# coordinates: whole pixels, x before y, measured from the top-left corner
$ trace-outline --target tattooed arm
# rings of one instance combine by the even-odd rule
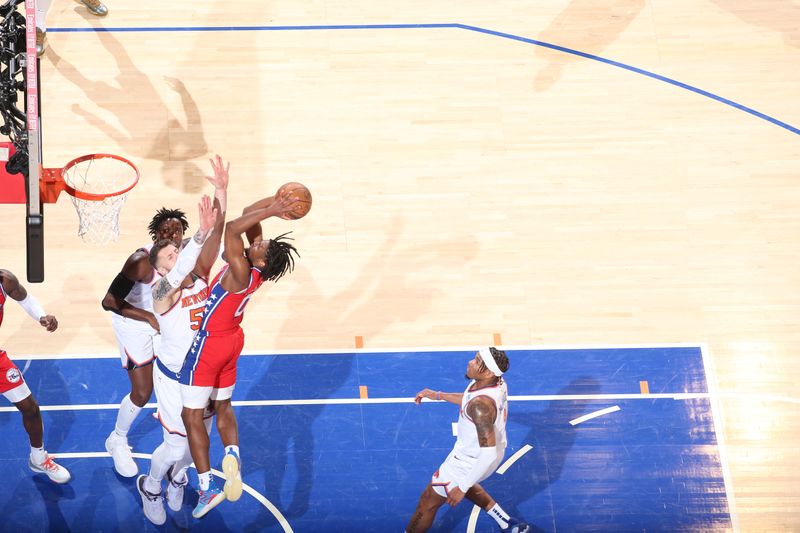
[[[469,472],[465,473],[460,479],[456,479],[457,487],[448,492],[447,503],[453,506],[457,505],[463,498],[466,492],[482,478],[486,475],[487,471],[497,459],[498,455],[494,425],[497,415],[497,409],[493,400],[486,396],[479,396],[467,404],[466,413],[476,426],[479,446],[479,451]]]

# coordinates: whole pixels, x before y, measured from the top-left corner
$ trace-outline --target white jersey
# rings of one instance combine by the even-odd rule
[[[181,369],[196,332],[199,328],[208,295],[208,285],[206,280],[199,278],[190,286],[181,289],[180,296],[174,305],[164,313],[155,313],[160,327],[161,337],[160,350],[158,354],[158,360],[173,372],[178,373]]]
[[[487,396],[493,400],[497,409],[497,414],[494,425],[497,450],[504,450],[507,444],[506,429],[508,394],[506,382],[501,379],[497,385],[470,391],[475,382],[474,380],[470,382],[463,394],[457,428],[457,439],[454,449],[454,453],[467,457],[477,457],[480,448],[476,426],[466,412],[468,403],[479,396]]]

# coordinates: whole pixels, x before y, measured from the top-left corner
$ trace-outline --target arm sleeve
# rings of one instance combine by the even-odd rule
[[[172,270],[167,274],[166,279],[173,288],[178,288],[186,277],[194,268],[202,248],[202,243],[198,244],[192,237],[180,253],[176,263]]]
[[[37,300],[28,292],[27,297],[22,300],[18,302],[23,309],[35,320],[38,322],[40,318],[46,315],[46,313]]]
[[[460,489],[465,493],[483,477],[487,474],[487,471],[492,465],[497,458],[497,446],[491,447],[483,447],[479,448],[479,452],[470,470],[454,480]]]

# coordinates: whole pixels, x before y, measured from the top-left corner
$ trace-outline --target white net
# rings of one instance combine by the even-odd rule
[[[122,205],[126,202],[127,193],[115,194],[128,188],[137,181],[137,172],[134,166],[126,161],[103,155],[96,155],[63,169],[62,176],[66,184],[80,193],[99,195],[112,195],[96,200],[88,200],[71,195],[71,199],[79,217],[79,226],[78,233],[85,243],[103,244],[115,241],[119,238],[119,216]]]

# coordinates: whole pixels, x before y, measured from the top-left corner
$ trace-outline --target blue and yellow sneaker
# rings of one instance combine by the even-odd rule
[[[222,461],[222,468],[225,475],[226,481],[223,489],[226,497],[229,501],[234,502],[240,498],[242,493],[243,487],[241,475],[240,460],[237,454],[232,451],[228,451]]]
[[[195,518],[201,518],[220,503],[226,499],[225,493],[217,486],[213,478],[212,479],[208,491],[198,490],[199,497],[197,505],[192,512],[192,516]]]
[[[500,529],[502,532],[515,533],[528,533],[532,531],[529,525],[519,520],[512,517],[508,521],[508,527]]]

